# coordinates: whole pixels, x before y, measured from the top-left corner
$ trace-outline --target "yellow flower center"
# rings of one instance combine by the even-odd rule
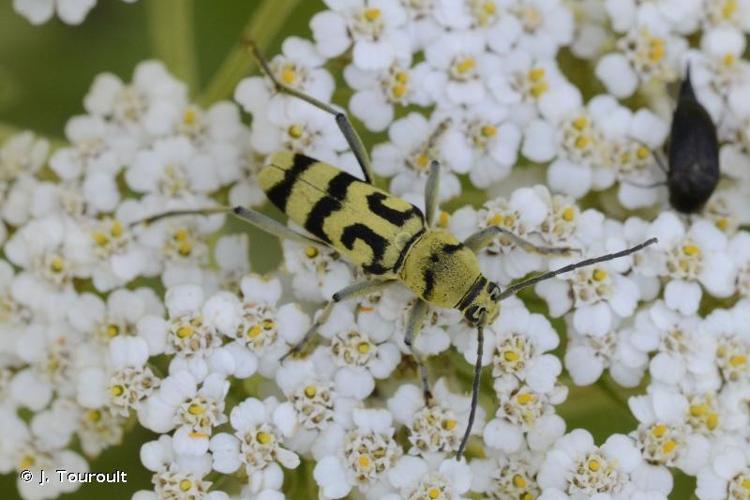
[[[53,258],[50,264],[50,268],[53,272],[58,273],[62,272],[64,268],[64,260],[60,257],[58,256]]]
[[[360,468],[365,470],[369,469],[371,465],[371,461],[369,457],[365,455],[360,455],[357,460],[357,463]]]
[[[563,220],[567,222],[571,222],[574,218],[575,214],[575,210],[571,207],[568,207],[563,210],[562,215]]]
[[[406,93],[408,89],[407,85],[399,83],[400,84],[397,84],[393,85],[392,90],[393,95],[397,98],[402,98]]]
[[[317,389],[314,385],[309,385],[304,388],[304,394],[309,398],[313,398],[317,393]]]
[[[677,443],[673,440],[668,440],[663,444],[662,449],[665,454],[668,454],[672,452],[677,447]]]
[[[195,404],[191,404],[188,408],[188,413],[192,415],[200,415],[204,413],[205,413],[205,408],[201,405],[194,403]]]
[[[373,7],[374,8],[368,8],[364,10],[364,17],[367,21],[372,22],[374,22],[378,20],[381,16],[381,10]]]
[[[577,129],[578,130],[583,130],[588,124],[588,118],[584,116],[581,116],[577,118],[572,122],[573,127]]]
[[[197,119],[197,114],[195,110],[191,108],[187,108],[189,109],[186,109],[183,115],[183,123],[187,125],[191,125],[195,123]]]
[[[522,393],[517,395],[517,400],[521,405],[525,405],[530,403],[534,401],[536,397],[532,394],[528,393]]]
[[[439,498],[441,493],[439,489],[435,487],[433,487],[429,489],[427,493],[429,498],[431,499],[435,499]]]
[[[178,328],[176,332],[177,337],[183,339],[188,337],[192,335],[193,334],[193,330],[192,326],[188,325],[183,325]]]
[[[256,434],[256,439],[260,444],[264,445],[269,444],[272,440],[273,438],[271,434],[267,432],[261,431]]]
[[[592,460],[589,460],[587,465],[590,471],[595,472],[599,470],[601,465],[598,460],[594,459],[590,459]]]
[[[305,255],[309,258],[314,258],[318,256],[319,252],[317,248],[313,246],[309,246],[305,248]]]
[[[248,329],[246,333],[248,337],[253,338],[255,338],[259,336],[262,330],[262,328],[259,324],[255,324],[249,328]]]
[[[651,37],[649,41],[648,57],[652,63],[656,63],[662,60],[666,52],[665,43],[664,39],[656,37]]]
[[[575,142],[575,146],[579,149],[583,149],[589,146],[591,142],[590,138],[587,136],[583,135],[579,137],[578,137]]]
[[[31,467],[35,464],[36,461],[33,456],[28,455],[24,455],[19,462],[19,469],[27,469]]]
[[[357,351],[362,354],[367,354],[370,350],[370,346],[369,342],[361,342],[357,344]]]
[[[285,66],[282,70],[280,75],[283,82],[287,85],[293,85],[296,80],[297,76],[296,72],[293,67],[289,66]]]
[[[648,158],[650,155],[650,151],[647,147],[643,146],[640,146],[637,150],[636,154],[638,158],[642,160]]]
[[[304,127],[298,124],[295,124],[288,127],[288,135],[294,139],[298,139],[303,136],[304,131]]]
[[[724,2],[722,10],[722,16],[726,19],[730,18],[737,12],[738,8],[738,0],[728,0]]]
[[[97,231],[93,233],[92,237],[96,244],[100,246],[106,246],[109,241],[109,239],[107,235],[100,231]]]
[[[527,482],[525,478],[519,474],[515,474],[512,479],[513,485],[517,488],[524,488],[527,486]]]
[[[659,438],[663,436],[664,436],[667,431],[667,429],[666,425],[662,424],[657,424],[651,427],[651,433],[655,438]]]
[[[110,392],[112,396],[117,397],[121,396],[124,392],[124,390],[123,386],[119,385],[115,385],[111,387]]]
[[[506,351],[503,353],[503,357],[506,361],[510,362],[514,362],[520,359],[520,358],[519,354],[514,351]]]
[[[106,332],[108,337],[113,338],[111,337],[116,337],[119,333],[120,330],[118,326],[113,324],[111,324],[107,327]]]
[[[489,138],[495,137],[497,133],[497,127],[496,127],[492,125],[486,125],[481,128],[481,133],[484,137]]]
[[[418,167],[423,169],[426,168],[429,163],[429,156],[425,153],[421,153],[416,159],[416,164]]]
[[[745,355],[735,355],[730,357],[729,362],[733,367],[739,367],[746,364],[747,362],[747,356]]]
[[[700,255],[701,251],[699,247],[697,245],[691,244],[686,244],[688,245],[684,245],[682,249],[684,254],[690,256],[695,256]]]
[[[605,280],[606,278],[607,280],[608,275],[607,271],[606,271],[602,269],[596,269],[593,273],[593,279],[600,282]]]
[[[86,412],[86,419],[91,422],[96,422],[100,421],[102,416],[101,411],[97,410],[90,410]]]
[[[466,57],[456,63],[455,66],[456,71],[461,74],[464,74],[475,69],[476,65],[476,60],[471,57]]]
[[[179,482],[179,486],[180,490],[185,492],[190,490],[192,487],[192,483],[189,479],[184,479]]]
[[[456,428],[458,422],[454,419],[447,419],[443,421],[442,426],[444,430],[446,430],[450,431]]]

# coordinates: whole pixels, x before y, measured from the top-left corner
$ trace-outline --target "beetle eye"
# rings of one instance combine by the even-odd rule
[[[494,301],[498,301],[500,297],[501,293],[501,290],[499,286],[494,283],[489,283],[487,288],[490,298]]]

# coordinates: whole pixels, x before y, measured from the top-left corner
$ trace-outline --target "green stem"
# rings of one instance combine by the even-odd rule
[[[197,99],[200,104],[206,106],[231,96],[238,82],[248,75],[254,64],[244,43],[245,38],[252,38],[256,43],[261,51],[265,51],[276,36],[289,15],[301,0],[265,0],[255,9],[253,14],[244,27],[239,41],[230,51],[215,74]]]
[[[628,414],[630,413],[630,408],[628,404],[627,399],[624,399],[622,395],[612,388],[610,384],[605,377],[600,377],[596,384],[610,399],[614,401],[620,406],[625,409]]]
[[[194,14],[194,5],[193,0],[153,0],[148,3],[151,42],[154,56],[162,60],[174,75],[188,84],[189,89],[194,90],[197,85],[197,67],[193,20]]]

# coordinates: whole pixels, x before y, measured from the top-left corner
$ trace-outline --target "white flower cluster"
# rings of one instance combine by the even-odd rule
[[[359,175],[355,159],[331,116],[292,96],[276,93],[270,78],[257,76],[239,82],[234,98],[253,119],[245,126],[238,105],[222,101],[204,109],[188,100],[186,87],[156,61],[139,63],[129,83],[111,74],[98,75],[84,101],[85,113],[68,120],[65,145],[51,152],[49,142],[26,131],[0,145],[0,386],[0,472],[64,468],[83,472],[101,451],[121,443],[130,420],[161,436],[141,447],[141,463],[152,473],[153,488],[133,498],[283,499],[291,469],[310,476],[322,498],[455,499],[474,494],[490,498],[553,499],[667,499],[676,472],[696,477],[699,499],[750,497],[750,233],[742,227],[750,222],[750,64],[742,58],[750,25],[750,1],[615,0],[571,2],[554,0],[324,0],[328,8],[310,20],[314,41],[290,36],[268,66],[280,83],[327,103],[340,80],[344,82],[349,112],[383,142],[371,149],[374,172],[389,179],[391,193],[421,205],[431,161],[443,164],[440,199],[468,196],[473,204],[440,214],[434,224],[461,238],[495,225],[540,246],[570,248],[568,255],[545,256],[502,234],[477,254],[483,274],[503,287],[521,278],[658,237],[658,244],[634,255],[576,270],[535,285],[536,298],[509,298],[484,333],[482,364],[493,382],[484,388],[466,459],[454,458],[469,417],[468,390],[478,349],[476,330],[454,310],[430,308],[411,348],[404,338],[415,297],[402,285],[335,305],[322,319],[317,306],[363,275],[332,250],[282,241],[283,265],[264,277],[250,272],[248,253],[263,252],[266,241],[224,231],[224,215],[166,217],[147,224],[144,219],[170,211],[266,203],[255,177],[269,155],[282,149],[302,153]],[[660,168],[672,110],[665,84],[681,79],[689,61],[696,93],[718,125],[723,182],[701,213],[687,217],[668,208],[666,190],[645,187],[664,178]],[[638,424],[597,444],[586,429],[568,431],[558,411],[572,387],[600,383],[611,390],[610,379],[622,387],[643,389],[627,403]],[[40,23],[57,11],[65,22],[79,22],[95,2],[14,0],[17,9]],[[51,498],[72,490],[74,484],[17,481],[26,499]],[[317,318],[324,320],[302,352],[286,357]],[[434,383],[427,394],[418,384],[423,360]],[[585,79],[599,79],[607,91],[591,97]]]
[[[13,7],[16,12],[26,18],[31,24],[38,25],[46,23],[56,14],[62,22],[71,25],[77,25],[82,23],[90,10],[95,7],[97,0],[13,0]],[[137,0],[121,0],[128,3],[132,3]]]

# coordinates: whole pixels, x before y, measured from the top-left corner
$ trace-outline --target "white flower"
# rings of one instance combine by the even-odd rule
[[[198,381],[188,371],[179,371],[162,380],[159,389],[145,401],[139,410],[139,421],[143,426],[156,432],[166,433],[176,428],[173,445],[176,452],[189,455],[201,455],[208,450],[209,442],[213,429],[228,420],[224,414],[224,399],[229,389],[229,382],[224,379],[223,375],[215,373],[207,376],[198,389]]]
[[[280,82],[287,86],[303,92],[324,102],[330,102],[334,89],[334,81],[332,76],[323,66],[326,61],[311,42],[291,35],[282,42],[282,53],[272,58],[268,63],[275,78]],[[266,109],[277,111],[287,102],[297,98],[281,93],[276,93],[270,79],[262,77],[252,77],[241,80],[236,89],[233,97],[248,112],[256,116],[266,114]]]
[[[234,430],[234,434],[222,433],[213,436],[210,446],[213,456],[213,469],[226,475],[235,472],[238,468],[243,467],[248,477],[250,491],[255,493],[268,488],[280,489],[281,473],[280,465],[288,469],[295,469],[300,463],[300,458],[294,453],[282,447],[283,434],[275,423],[278,401],[274,398],[269,398],[264,401],[260,401],[254,398],[248,398],[233,409],[230,416],[230,421]]]
[[[461,208],[452,215],[448,227],[459,239],[463,239],[480,230],[493,226],[501,227],[522,238],[533,240],[541,225],[548,215],[548,208],[545,204],[545,200],[540,194],[537,188],[521,188],[514,191],[509,200],[499,197],[488,201],[478,211],[469,206]],[[482,271],[488,279],[504,284],[523,276],[534,270],[543,270],[543,256],[527,252],[511,239],[503,235],[500,235],[477,253]]]
[[[63,22],[72,25],[80,24],[84,19],[88,13],[96,4],[96,0],[14,0],[13,5],[14,9],[35,25],[39,25],[48,21],[56,13]]]
[[[416,193],[422,198],[431,160],[443,161],[435,140],[429,140],[442,124],[430,122],[421,114],[413,112],[395,122],[389,128],[389,136],[390,142],[376,145],[372,152],[373,171],[378,175],[393,178],[390,183],[390,190],[394,195],[402,197],[408,193]],[[443,167],[440,184],[440,200],[446,200],[459,194],[461,189],[458,177]]]
[[[287,271],[293,276],[293,288],[295,296],[303,300],[317,301],[328,300],[332,295],[352,282],[352,272],[350,266],[331,248],[310,245],[306,246],[294,241],[285,240],[281,242]]]
[[[445,459],[441,461],[428,461],[422,458],[407,456],[402,456],[388,472],[388,480],[399,493],[382,496],[389,500],[405,499],[414,500],[425,498],[434,499],[443,499],[462,498],[462,495],[468,491],[472,480],[472,471],[467,463],[453,459]]]
[[[217,491],[209,492],[212,483],[203,479],[211,470],[211,456],[207,453],[191,456],[178,453],[174,448],[173,441],[170,436],[161,436],[158,440],[145,443],[141,448],[140,457],[143,464],[147,469],[154,472],[152,479],[154,486],[154,492],[141,490],[133,496],[139,500],[154,500],[167,497],[179,497],[184,495],[205,498],[209,500],[227,500],[228,496],[223,492]]]
[[[377,71],[365,71],[353,64],[346,67],[344,75],[348,85],[355,91],[348,103],[353,115],[363,121],[364,125],[371,131],[383,131],[393,120],[395,106],[405,106],[413,104],[424,106],[430,104],[431,100],[424,90],[422,84],[427,68],[423,65],[413,69],[408,66],[410,61],[404,62],[397,61],[387,68]]]
[[[377,486],[386,480],[386,474],[396,463],[402,453],[400,447],[393,437],[392,416],[387,410],[359,409],[353,412],[352,425],[344,427],[336,424],[330,426],[324,434],[326,438],[321,440],[321,446],[313,451],[317,463],[314,470],[314,478],[319,486],[322,498],[342,498],[349,494],[353,487],[365,493],[370,490],[378,491]]]
[[[406,426],[409,432],[410,453],[431,460],[437,456],[443,457],[447,454],[457,450],[468,421],[468,416],[470,409],[470,398],[449,392],[445,378],[441,378],[431,388],[432,397],[429,402],[425,402],[421,389],[413,384],[402,384],[386,404],[396,421]],[[477,409],[477,419],[472,429],[472,434],[480,434],[485,417],[483,409],[480,405]]]
[[[703,436],[691,433],[685,419],[688,414],[689,403],[685,396],[678,392],[652,383],[649,387],[647,395],[631,397],[628,402],[630,409],[639,422],[638,428],[629,435],[634,438],[644,460],[631,474],[633,481],[639,488],[668,494],[672,487],[672,477],[666,467],[677,467],[689,474],[694,474],[706,463],[710,442]]]
[[[31,132],[27,131],[12,136],[5,141],[0,149],[0,192],[2,192],[0,214],[5,221],[17,226],[23,223],[28,219],[31,208],[30,197],[27,192],[35,182],[32,176],[37,173],[46,161],[49,149],[49,142],[45,139],[37,137]]]
[[[364,400],[374,389],[376,379],[388,378],[400,361],[401,357],[398,347],[391,340],[392,331],[389,324],[370,321],[369,315],[355,317],[347,304],[340,304],[334,308],[329,318],[318,330],[321,336],[330,339],[330,345],[327,349],[319,348],[314,355],[327,357],[338,369],[333,377],[342,395]]]
[[[171,76],[160,61],[146,61],[139,64],[135,69],[132,83],[126,84],[118,77],[110,73],[103,73],[97,76],[84,100],[84,107],[92,115],[101,117],[116,124],[122,133],[127,134],[135,140],[142,142],[149,138],[163,136],[170,132],[186,103],[187,89],[184,83],[178,81]]]
[[[538,498],[540,490],[536,480],[537,474],[543,458],[542,453],[531,453],[527,448],[511,454],[503,452],[490,453],[488,459],[477,459],[470,462],[473,480],[471,490],[484,494],[490,498]]]
[[[470,180],[476,187],[484,189],[507,176],[516,162],[517,154],[521,139],[521,132],[519,127],[511,121],[507,111],[501,107],[486,102],[475,105],[462,114],[459,120],[455,120],[441,141],[442,154],[447,166],[457,173],[469,173]]]
[[[656,236],[660,241],[653,247],[660,252],[658,263],[662,266],[660,274],[671,279],[664,288],[664,299],[668,306],[685,314],[696,313],[702,295],[701,284],[712,295],[719,297],[727,297],[734,292],[736,269],[726,252],[727,244],[726,236],[712,224],[704,220],[697,220],[687,229],[674,212],[664,212],[652,223],[648,231],[649,236]]]
[[[655,6],[650,3],[639,5],[634,21],[627,28],[627,33],[617,41],[617,51],[609,53],[599,60],[595,72],[610,93],[619,98],[629,97],[643,84],[653,81],[667,83],[675,80],[681,73],[678,64],[687,46],[687,41],[671,32],[669,25],[660,14]]]
[[[483,38],[476,33],[468,32],[450,32],[440,37],[425,50],[426,63],[433,70],[424,77],[423,85],[433,99],[440,107],[449,109],[459,104],[477,104],[484,100],[487,90],[485,84],[494,68],[499,66],[497,57],[485,51]]]
[[[572,9],[568,5],[558,0],[515,0],[509,8],[510,12],[516,16],[522,29],[516,46],[518,49],[538,57],[545,57],[554,58],[561,47],[569,44],[573,40],[574,21]]]
[[[289,400],[281,403],[274,412],[274,421],[287,438],[288,448],[298,452],[308,452],[311,448],[320,446],[319,440],[323,435],[323,431],[334,422],[340,425],[349,425],[352,409],[360,405],[357,399],[341,396],[333,379],[335,368],[328,362],[320,363],[321,358],[314,358],[303,360],[288,360],[276,373],[275,380]]]
[[[407,18],[406,13],[398,0],[326,0],[326,4],[331,10],[320,12],[311,19],[310,24],[318,49],[322,55],[329,58],[338,56],[352,46],[354,64],[365,70],[376,70],[388,67],[397,59],[408,57],[412,46],[404,28]]]
[[[750,493],[750,482],[749,451],[745,443],[736,443],[728,439],[716,444],[709,462],[697,473],[697,485],[695,494],[701,500],[718,500],[726,498],[739,498]]]
[[[574,308],[573,319],[575,327],[580,333],[595,336],[602,336],[611,329],[617,318],[625,318],[632,315],[640,297],[638,286],[625,274],[631,265],[626,257],[579,269],[540,283],[535,288],[538,294],[544,298],[550,307],[550,313],[554,316],[561,315]],[[589,234],[580,234],[581,238],[592,235],[594,239],[587,242],[586,251],[591,257],[624,249],[627,243],[620,236],[623,227],[613,221],[605,221],[604,224],[592,224],[587,227]],[[601,214],[588,211],[582,216],[592,222],[601,221]],[[559,268],[561,262],[571,262],[572,258],[554,258],[550,267]]]
[[[642,490],[643,485],[634,484],[630,474],[645,462],[632,438],[619,434],[612,434],[601,447],[596,447],[590,433],[582,429],[577,429],[560,438],[547,453],[538,475],[538,483],[542,491],[541,499],[585,498],[602,497],[620,499],[634,498],[638,494],[650,494],[648,498],[661,498],[666,500],[666,492],[659,494],[648,490]]]

